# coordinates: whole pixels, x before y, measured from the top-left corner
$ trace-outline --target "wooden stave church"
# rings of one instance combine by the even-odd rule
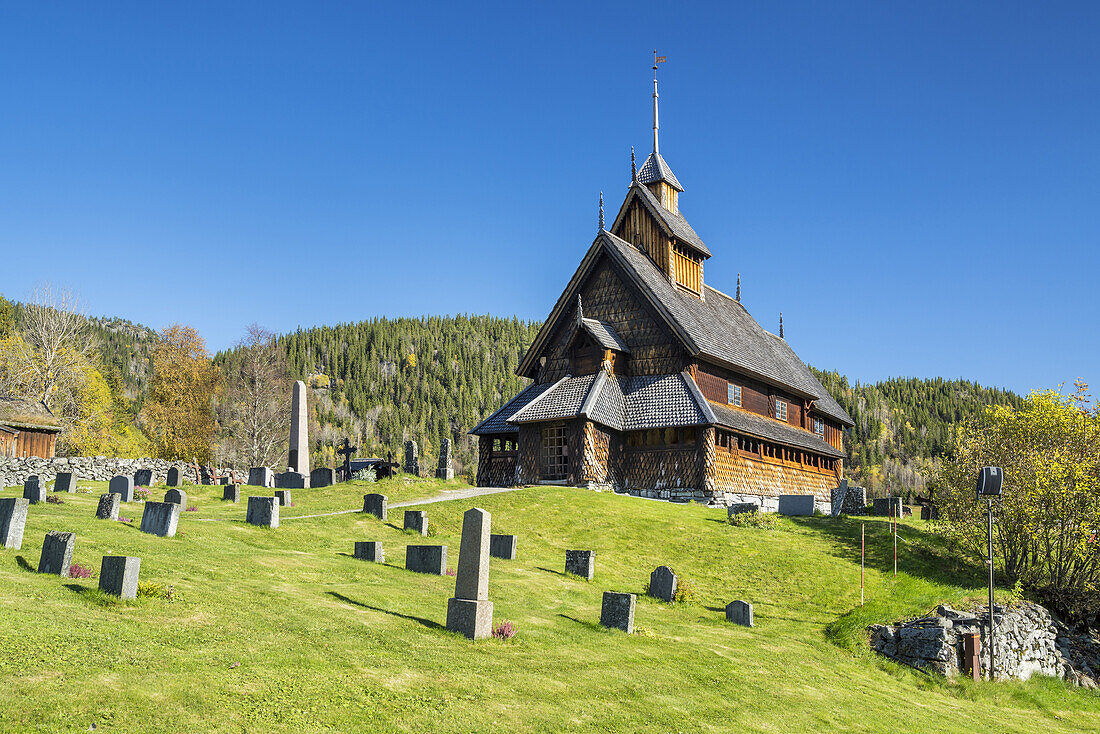
[[[680,212],[677,199],[684,190],[659,152],[655,80],[653,150],[639,171],[633,165],[631,186],[610,229],[605,229],[601,197],[600,231],[516,371],[534,382],[471,431],[479,437],[478,486],[555,483],[616,491],[657,498],[725,505],[748,501],[769,505],[782,494],[811,494],[824,503],[843,476],[843,431],[854,423],[786,343],[781,320],[779,336],[764,330],[740,304],[740,292],[733,298],[704,283],[704,263],[711,253]]]

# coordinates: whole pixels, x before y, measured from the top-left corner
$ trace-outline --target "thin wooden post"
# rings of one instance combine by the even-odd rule
[[[862,523],[861,528],[861,609],[864,605],[864,583],[865,551],[865,523]]]

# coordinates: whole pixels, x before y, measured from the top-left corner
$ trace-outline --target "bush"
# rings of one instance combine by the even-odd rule
[[[733,514],[728,517],[728,523],[734,527],[768,529],[775,529],[778,525],[778,518],[775,513],[763,513],[759,509],[749,512],[745,512]]]
[[[694,587],[689,581],[682,579],[678,579],[676,591],[675,590],[673,601],[677,603],[695,603],[696,598]]]
[[[70,572],[69,574],[70,578],[91,578],[93,574],[92,570],[78,563],[73,563],[70,567]]]
[[[512,622],[505,620],[494,626],[492,630],[492,636],[497,639],[504,640],[511,639],[515,634],[515,627]]]
[[[61,498],[55,494],[48,494],[45,501],[52,504],[65,504]]]
[[[151,493],[149,488],[139,487],[134,487],[134,500],[147,501]]]
[[[374,467],[367,467],[369,468],[357,470],[353,475],[353,479],[360,481],[371,482],[376,482],[377,480],[376,471]]]
[[[170,585],[166,586],[160,583],[150,581],[138,582],[137,597],[161,598],[172,602],[175,598],[174,586]]]

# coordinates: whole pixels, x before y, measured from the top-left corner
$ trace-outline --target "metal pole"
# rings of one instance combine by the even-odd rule
[[[993,554],[993,523],[992,500],[991,498],[987,500],[988,526],[988,554],[989,576],[989,614],[990,618],[989,641],[989,658],[990,680],[994,680],[995,676],[994,635],[995,624],[994,619],[994,577]]]

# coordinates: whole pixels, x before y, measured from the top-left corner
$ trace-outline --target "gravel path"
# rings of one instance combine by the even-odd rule
[[[502,488],[498,487],[472,487],[468,489],[446,491],[439,495],[425,499],[393,503],[388,505],[389,509],[394,509],[440,502],[464,499],[499,493],[523,490],[523,487]],[[362,508],[317,514],[294,516],[287,516],[280,518],[281,521],[332,516],[362,512]]]

